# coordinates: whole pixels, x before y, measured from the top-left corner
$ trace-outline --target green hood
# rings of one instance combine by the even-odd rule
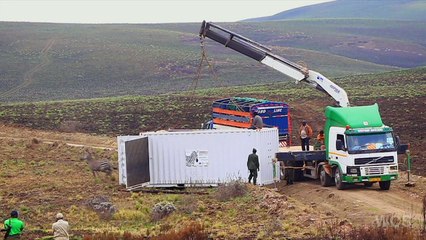
[[[361,128],[378,127],[382,127],[383,123],[379,111],[378,104],[366,106],[346,107],[326,107],[325,115],[327,119],[327,127],[335,126],[340,127],[345,127],[349,125],[352,128]]]

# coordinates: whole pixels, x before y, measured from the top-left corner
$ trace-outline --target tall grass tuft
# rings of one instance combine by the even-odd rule
[[[197,222],[189,222],[185,227],[177,231],[172,231],[168,233],[152,238],[154,240],[178,240],[176,239],[185,240],[203,240],[208,239],[208,234],[203,225]]]
[[[400,225],[396,226],[383,226],[379,225],[367,226],[354,227],[343,224],[337,220],[321,224],[318,228],[318,234],[305,239],[315,240],[324,239],[356,240],[398,240],[402,239],[407,240],[420,240],[425,239],[425,235],[421,231],[420,229],[409,226],[404,226]]]
[[[83,237],[83,240],[144,240],[148,239],[157,240],[204,240],[209,239],[208,232],[204,228],[203,224],[196,222],[190,222],[179,230],[173,230],[165,234],[153,237],[148,237],[140,235],[135,235],[127,232],[123,233],[110,233],[106,232],[102,233],[96,233],[92,235]]]
[[[239,180],[235,180],[237,181],[231,181],[230,183],[224,184],[219,186],[216,193],[215,194],[215,198],[220,201],[227,201],[234,198],[243,196],[247,194],[248,190],[248,188],[246,184]]]

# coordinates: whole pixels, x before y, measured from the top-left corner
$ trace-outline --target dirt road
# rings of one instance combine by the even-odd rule
[[[406,179],[405,173],[401,173],[401,179],[393,182],[390,191],[382,191],[377,184],[370,188],[366,188],[362,185],[354,185],[344,190],[338,190],[334,187],[322,187],[318,181],[308,180],[290,185],[281,182],[278,187],[280,192],[288,196],[296,199],[321,212],[325,212],[327,216],[345,219],[354,224],[376,224],[377,221],[381,221],[385,217],[391,218],[391,221],[403,221],[403,225],[409,222],[420,222],[422,219],[421,210],[422,212],[422,197],[425,193],[425,185],[426,179],[422,177],[414,176],[416,183],[415,188],[408,188],[404,186]]]
[[[94,136],[89,134],[79,133],[72,133],[58,132],[38,130],[28,128],[11,126],[5,125],[0,125],[0,139],[9,139],[22,140],[26,139],[30,140],[35,138],[42,142],[48,143],[51,142],[62,142],[67,144],[71,146],[77,146],[79,147],[84,146],[96,148],[111,149],[116,149],[116,138],[112,137],[104,136]]]

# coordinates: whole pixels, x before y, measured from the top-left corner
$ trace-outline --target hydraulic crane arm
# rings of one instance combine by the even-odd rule
[[[337,104],[342,107],[346,107],[349,106],[349,102],[346,91],[319,73],[308,69],[305,67],[290,61],[273,53],[271,49],[245,37],[235,33],[209,22],[203,21],[200,31],[200,37],[203,38],[207,37],[219,43],[268,66],[296,80],[296,83],[301,82],[305,82],[311,85],[317,89],[329,95],[336,100]]]

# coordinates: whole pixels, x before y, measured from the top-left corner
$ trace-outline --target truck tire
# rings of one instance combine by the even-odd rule
[[[390,189],[391,181],[380,181],[379,184],[381,190],[388,190]]]
[[[335,184],[338,190],[342,190],[345,189],[346,185],[343,181],[342,179],[342,175],[339,167],[336,167],[334,177],[335,175]]]
[[[374,183],[375,182],[364,182],[364,187],[372,187]]]
[[[333,181],[332,177],[327,174],[323,166],[321,166],[320,169],[320,182],[323,187],[327,187],[332,185],[332,179]]]

